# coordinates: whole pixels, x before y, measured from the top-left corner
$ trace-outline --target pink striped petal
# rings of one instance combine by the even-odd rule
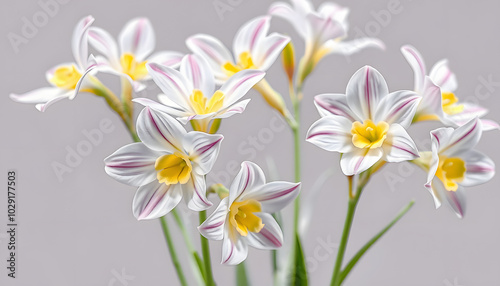
[[[222,240],[224,237],[224,232],[227,215],[229,211],[228,206],[228,200],[227,196],[226,198],[222,199],[220,203],[216,209],[198,228],[199,232],[208,239],[213,240]]]
[[[155,35],[152,25],[147,18],[136,18],[128,22],[124,27],[119,36],[119,43],[122,54],[127,53],[132,54],[139,61],[143,61],[151,54],[155,47],[156,42]]]
[[[279,56],[286,45],[290,42],[290,38],[280,34],[274,33],[261,40],[257,47],[256,51],[252,54],[254,61],[255,65],[262,71],[267,71],[276,60]]]
[[[466,186],[474,186],[482,184],[492,179],[495,174],[495,163],[488,157],[480,152],[474,150],[470,150],[462,155],[462,159],[466,162],[466,172],[463,181],[458,184]]]
[[[188,203],[188,208],[194,211],[201,211],[206,210],[213,205],[207,198],[206,189],[206,184],[205,177],[192,172],[191,174],[191,178],[185,185],[181,185],[184,195],[185,199]]]
[[[217,118],[221,119],[230,117],[236,114],[241,114],[246,108],[246,107],[250,101],[250,99],[245,99],[219,111],[213,118]]]
[[[441,200],[444,200],[455,213],[459,218],[463,218],[465,214],[466,208],[466,200],[465,195],[464,188],[460,186],[458,187],[457,191],[447,191],[441,181],[436,178],[432,183],[433,190]]]
[[[306,17],[309,24],[308,39],[315,41],[315,43],[321,45],[328,41],[345,37],[347,33],[344,28],[342,24],[334,19],[330,18],[324,18],[319,15],[314,13],[309,13]]]
[[[173,68],[177,68],[180,66],[183,56],[183,54],[179,52],[171,51],[161,51],[163,52],[158,52],[154,54],[147,59],[148,62],[157,63],[161,65]]]
[[[395,123],[399,124],[405,128],[409,127],[413,119],[418,106],[422,98],[413,91],[396,91],[382,98],[378,106],[375,111],[374,122],[386,121],[389,125]]]
[[[245,69],[239,72],[230,77],[221,87],[220,90],[225,95],[224,102],[224,107],[231,106],[244,96],[254,85],[264,78],[265,72],[258,70]]]
[[[139,188],[136,193],[133,200],[133,215],[139,220],[147,220],[161,217],[169,213],[172,209],[176,207],[182,198],[182,192],[179,184],[171,185],[161,184],[154,180],[153,182]]]
[[[459,127],[453,131],[449,137],[446,143],[441,143],[440,149],[439,153],[449,157],[460,156],[461,153],[465,152],[474,148],[479,141],[482,134],[482,129],[480,120],[477,118],[471,120],[463,126]]]
[[[201,90],[204,96],[209,97],[214,93],[215,88],[214,75],[205,59],[198,55],[191,54],[183,57],[180,68],[180,73],[184,76],[194,89]]]
[[[248,253],[248,245],[236,231],[237,230],[230,230],[231,226],[230,224],[226,224],[224,232],[224,235],[222,247],[222,253],[221,264],[230,265],[235,265],[239,264],[244,261],[247,257]],[[233,231],[231,232],[234,233],[234,239],[231,239],[230,234],[229,236],[229,231]]]
[[[183,108],[179,106],[165,95],[161,94],[157,96],[161,103],[151,100],[147,98],[136,98],[131,101],[141,104],[146,107],[150,107],[158,111],[163,112],[171,116],[176,117],[183,117],[189,115]]]
[[[264,226],[259,233],[249,232],[248,236],[244,238],[248,245],[258,249],[263,249],[265,250],[281,248],[284,242],[283,235],[282,231],[279,225],[274,218],[270,214],[266,213],[259,213],[255,214],[262,219]]]
[[[356,175],[366,170],[372,166],[382,158],[384,153],[382,148],[377,148],[373,149],[357,149],[351,152],[343,154],[340,162],[341,168],[344,174],[348,176]]]
[[[351,135],[352,122],[348,119],[340,116],[330,115],[320,119],[313,124],[308,131],[306,141],[307,141],[325,150],[335,152],[345,153],[353,151],[355,147],[352,143],[352,133]]]
[[[414,47],[409,45],[405,45],[400,49],[403,55],[413,70],[414,74],[414,90],[419,93],[424,91],[424,81],[427,73],[425,63],[420,53]]]
[[[241,164],[241,168],[239,172],[234,179],[229,189],[229,203],[231,204],[247,191],[255,189],[260,187],[265,184],[265,176],[261,168],[256,164],[252,162],[246,161]]]
[[[237,33],[234,39],[233,44],[233,52],[236,57],[245,52],[249,52],[252,56],[262,40],[263,40],[267,33],[270,25],[270,16],[260,16],[249,21],[243,25]]]
[[[281,2],[274,2],[268,11],[269,14],[273,16],[279,17],[287,21],[292,25],[302,38],[306,39],[307,29],[307,22],[304,15],[305,15],[306,11],[301,11],[302,15],[292,8],[289,4]]]
[[[192,83],[189,82],[182,73],[172,68],[155,63],[149,63],[146,65],[150,76],[162,91],[166,95],[186,111],[193,113],[189,100],[190,95],[191,96],[193,89]]]
[[[182,125],[177,121],[165,113],[157,111],[149,107],[145,107],[141,112],[137,120],[137,133],[142,142],[150,149],[158,151],[167,151],[172,153],[177,152],[184,152],[182,148],[182,141],[187,133]]]
[[[292,202],[298,195],[300,191],[301,183],[293,183],[278,181],[274,182],[271,182],[254,189],[249,190],[240,196],[240,200],[244,201],[245,200],[253,199],[259,201],[262,206],[262,212],[270,213],[274,213],[282,209]]]
[[[451,71],[448,65],[448,60],[445,59],[440,61],[435,64],[431,70],[429,75],[433,82],[440,87],[443,92],[454,92],[458,86],[455,74]]]
[[[444,117],[444,113],[442,107],[442,95],[441,90],[438,86],[434,84],[430,78],[426,76],[424,80],[424,85],[420,93],[422,97],[415,116],[415,120],[419,121],[419,117],[429,115],[434,115],[441,119],[445,118]]]
[[[121,69],[120,61],[120,57],[117,44],[113,38],[108,32],[103,29],[96,27],[90,27],[88,34],[89,44],[106,58],[115,69]]]
[[[491,120],[485,119],[481,119],[482,127],[483,127],[483,131],[499,130],[500,129],[500,125],[496,122]]]
[[[210,172],[217,159],[222,141],[224,136],[217,134],[209,134],[202,132],[192,131],[187,134],[184,138],[183,143],[183,147],[191,159],[192,162],[195,163],[194,170],[196,172],[200,175],[205,175]]]
[[[88,31],[95,19],[91,16],[87,16],[79,21],[76,26],[73,33],[72,40],[72,49],[73,55],[77,64],[80,69],[84,69],[87,67],[88,51]]]
[[[385,140],[383,145],[384,153],[384,160],[388,162],[400,162],[409,160],[413,160],[419,157],[419,155],[416,144],[415,144],[410,136],[407,132],[401,125],[397,124],[392,124],[389,129],[386,140]]]
[[[344,117],[348,119],[352,122],[357,121],[364,121],[357,117],[350,109],[347,103],[347,98],[345,94],[321,94],[314,97],[314,103],[319,112],[321,116],[334,115]]]

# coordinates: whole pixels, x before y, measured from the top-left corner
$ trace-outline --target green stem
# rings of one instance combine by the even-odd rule
[[[249,286],[250,284],[247,273],[245,262],[244,261],[242,262],[236,266],[236,285],[241,286]]]
[[[167,244],[169,251],[170,251],[172,263],[173,263],[177,273],[177,275],[182,286],[187,286],[186,278],[185,277],[182,270],[182,267],[178,259],[177,254],[175,250],[168,227],[166,218],[164,216],[160,218],[160,219],[162,227]]]
[[[383,229],[362,247],[353,257],[342,271],[340,275],[339,284],[340,285],[348,275],[353,268],[359,260],[372,245],[374,244],[390,229],[409,211],[414,204],[413,199],[408,205],[404,207],[394,219]]]
[[[301,171],[300,144],[301,140],[300,135],[300,100],[296,96],[293,104],[294,116],[296,123],[295,127],[292,128],[293,132],[294,142],[294,164],[295,182],[300,182],[301,178]],[[300,207],[300,193],[295,200],[294,207],[294,231],[298,234],[298,227]]]
[[[209,286],[215,286],[215,283],[213,278],[211,262],[209,243],[207,239],[204,236],[200,235],[201,244],[202,248],[203,260],[205,265],[205,269],[206,285]],[[207,214],[206,216],[206,211],[203,211],[199,212],[199,217],[200,225],[206,220]]]

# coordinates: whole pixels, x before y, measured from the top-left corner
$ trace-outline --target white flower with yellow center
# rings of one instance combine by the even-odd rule
[[[341,167],[344,174],[349,176],[358,174],[366,170],[380,160],[391,162],[399,162],[418,158],[417,148],[405,129],[409,127],[420,99],[418,95],[410,91],[398,91],[389,94],[385,80],[379,72],[372,67],[366,66],[357,71],[352,77],[347,85],[346,94],[323,94],[315,97],[315,103],[322,118],[313,124],[308,131],[307,140],[323,149],[342,153],[341,162]]]
[[[280,248],[283,244],[283,234],[280,227],[271,214],[281,210],[296,198],[300,190],[300,183],[281,182],[281,181],[266,183],[265,175],[259,166],[249,161],[241,163],[241,168],[231,185],[229,191],[229,196],[223,199],[215,211],[198,228],[201,234],[211,240],[223,240],[221,264],[235,265],[240,263],[246,259],[248,252],[248,245],[260,249],[273,249]]]
[[[153,79],[163,92],[158,98],[161,104],[145,98],[138,98],[133,100],[146,106],[150,106],[167,113],[175,117],[184,124],[191,120],[198,120],[204,132],[210,120],[220,118],[226,118],[238,113],[242,113],[250,99],[239,101],[252,87],[264,77],[265,73],[258,70],[245,70],[238,72],[232,76],[217,90],[215,89],[214,76],[206,61],[201,57],[197,55],[185,55],[181,62],[180,71],[159,64],[153,63],[147,65],[148,70]]]
[[[432,148],[432,152],[422,152],[422,157],[416,161],[424,162],[419,166],[425,166],[428,172],[428,179],[425,186],[429,190],[433,197],[437,208],[441,206],[442,201],[445,200],[452,208],[459,217],[463,217],[465,213],[465,204],[464,187],[468,187],[478,185],[486,182],[494,176],[495,172],[495,164],[490,158],[474,149],[481,137],[482,133],[482,124],[480,120],[476,118],[456,129],[450,128],[440,128],[431,132]]]
[[[487,114],[487,109],[475,104],[465,102],[461,103],[455,94],[458,85],[455,74],[450,69],[446,59],[437,62],[432,68],[428,77],[425,63],[420,53],[413,46],[405,45],[401,49],[404,56],[412,68],[414,73],[414,90],[423,97],[415,115],[414,122],[423,121],[440,121],[445,124],[453,127],[457,127],[462,125],[477,117],[481,117]],[[500,127],[496,122],[490,120],[482,119],[483,130],[488,130],[499,129]]]
[[[135,217],[140,220],[157,218],[163,216],[172,210],[183,198],[188,201],[188,207],[196,212],[208,209],[213,204],[206,198],[206,188],[205,175],[212,169],[219,152],[222,135],[212,135],[197,131],[186,132],[182,125],[173,118],[146,106],[142,111],[137,120],[137,129],[138,135],[142,142],[126,145],[105,159],[105,171],[112,177],[120,182],[130,185],[139,187],[133,201],[133,212]]]
[[[151,55],[155,48],[156,41],[154,31],[150,21],[146,18],[136,18],[127,23],[119,35],[118,41],[119,45],[107,31],[97,27],[92,27],[89,31],[89,43],[105,57],[97,57],[98,62],[103,64],[102,71],[126,77],[132,83],[135,90],[139,92],[146,86],[141,82],[150,79],[146,67],[146,63],[153,62],[176,68],[180,63],[182,57],[181,53],[169,51],[163,51]]]
[[[37,109],[43,112],[51,105],[56,102],[63,99],[73,99],[77,95],[79,91],[91,92],[93,86],[91,81],[84,80],[86,75],[97,67],[96,61],[93,57],[88,55],[88,44],[87,40],[89,28],[94,21],[93,16],[87,16],[78,22],[74,30],[72,38],[72,50],[75,62],[60,64],[49,70],[46,74],[47,81],[53,86],[45,87],[28,92],[24,94],[11,94],[10,98],[15,101],[24,103],[35,104]]]

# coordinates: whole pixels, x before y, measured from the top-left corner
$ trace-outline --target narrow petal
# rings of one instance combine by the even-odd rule
[[[414,47],[409,45],[405,45],[400,49],[403,55],[413,70],[414,74],[414,90],[418,92],[422,92],[424,88],[424,80],[426,76],[426,67],[423,58],[419,52]]]
[[[310,25],[308,25],[309,30],[307,32],[308,37],[311,37],[317,44],[321,45],[330,40],[346,37],[346,31],[341,23],[331,18],[324,18],[317,14],[311,13],[306,16],[308,21]]]
[[[330,115],[320,119],[313,124],[308,131],[306,141],[307,141],[325,150],[336,152],[345,153],[353,151],[355,147],[352,143],[352,133],[351,135],[352,122],[348,119],[340,116]]]
[[[460,186],[458,187],[457,191],[450,191],[446,190],[444,186],[440,180],[437,179],[433,181],[432,186],[433,190],[438,194],[441,200],[445,200],[459,218],[461,218],[465,215],[466,201],[464,190],[464,188]]]
[[[496,122],[491,120],[485,119],[481,119],[482,127],[483,131],[499,130],[500,129],[500,125]]]
[[[348,27],[347,21],[347,17],[349,14],[349,8],[343,7],[335,3],[331,2],[325,2],[320,5],[318,9],[318,13],[322,16],[326,18],[330,18],[334,19],[342,24],[346,30]]]
[[[156,40],[153,28],[150,22],[147,18],[137,18],[128,22],[125,26],[121,32],[119,36],[119,40],[120,48],[122,53],[128,53],[134,55],[138,61],[142,61],[148,57],[154,49]]]
[[[463,154],[462,158],[465,162],[466,172],[463,181],[458,184],[466,186],[474,186],[482,184],[490,180],[495,174],[495,163],[488,157],[480,152],[474,150],[470,150]]]
[[[270,214],[266,213],[258,213],[257,216],[261,218],[264,226],[259,233],[249,232],[248,236],[245,239],[249,246],[256,247],[254,248],[267,250],[270,249],[276,249],[282,247],[284,240],[282,231],[279,225],[274,218]]]
[[[243,113],[243,112],[250,101],[250,99],[245,99],[247,100],[242,100],[228,107],[223,109],[217,113],[214,117],[215,118],[221,118],[219,119],[227,118],[233,115]]]
[[[197,34],[187,39],[186,43],[188,47],[192,52],[201,56],[205,58],[209,64],[213,71],[216,79],[217,84],[221,84],[227,80],[228,76],[224,71],[223,66],[227,63],[234,63],[234,59],[228,49],[217,39],[211,36],[202,34]]]
[[[301,17],[301,15],[296,12],[289,4],[281,2],[274,2],[271,6],[268,12],[270,15],[279,17],[287,21],[292,25],[302,38],[306,38],[306,29],[307,23],[305,17]]]
[[[44,112],[46,111],[48,107],[61,100],[66,99],[70,99],[74,92],[70,91],[72,92],[65,93],[58,97],[56,97],[44,103],[40,103],[35,105],[36,109],[40,111],[40,112]]]
[[[77,64],[80,69],[84,69],[87,67],[88,51],[88,31],[95,19],[91,16],[87,16],[78,22],[73,32],[72,41],[72,50],[75,60]]]
[[[156,181],[151,182],[151,183],[139,188],[136,193],[133,200],[133,215],[139,220],[145,220],[158,218],[163,216],[170,212],[175,207],[176,207],[182,198],[182,193],[179,185],[171,185],[161,184]]]
[[[248,247],[247,245],[236,231],[233,231],[235,235],[236,239],[231,239],[229,235],[230,230],[229,230],[232,226],[226,223],[223,242],[222,247],[222,255],[221,264],[232,265],[236,265],[242,262],[247,258],[248,252]]]
[[[242,200],[247,200],[252,199],[256,200],[260,202],[262,206],[262,212],[270,213],[274,213],[282,209],[294,201],[300,191],[301,183],[294,183],[279,181],[271,182],[254,189],[246,191],[240,198]]]
[[[470,120],[470,121],[464,125],[455,129],[446,143],[441,145],[440,153],[449,157],[457,156],[461,153],[472,149],[479,141],[482,134],[482,129],[480,120],[477,118]]]
[[[433,66],[429,75],[433,82],[440,87],[442,91],[447,92],[454,92],[458,86],[455,74],[451,71],[448,65],[448,61],[446,59],[438,62]]]
[[[54,99],[62,97],[66,98],[73,92],[55,87],[44,87],[22,94],[10,94],[9,97],[16,102],[33,104],[40,103],[45,103]]]
[[[113,38],[108,32],[103,29],[96,27],[91,27],[88,33],[88,37],[90,45],[94,48],[106,58],[114,68],[120,68],[120,57],[117,44]]]
[[[389,124],[398,123],[405,128],[409,127],[413,119],[418,106],[421,100],[421,97],[413,91],[396,91],[382,98],[376,110],[375,115],[375,122],[385,121]]]
[[[191,159],[197,166],[193,169],[200,175],[205,175],[210,172],[217,159],[222,141],[224,136],[217,134],[209,134],[202,132],[192,131],[187,134],[184,138],[183,142],[183,146],[186,151]]]
[[[182,145],[182,141],[187,133],[181,124],[167,114],[156,111],[150,107],[146,107],[141,112],[137,120],[137,133],[142,142],[149,148],[156,151],[183,152]]]
[[[347,102],[350,108],[359,118],[366,119],[373,119],[378,105],[381,99],[388,94],[388,88],[385,80],[381,74],[375,69],[369,66],[365,66],[357,71],[350,79],[346,90]]]
[[[479,105],[474,104],[470,103],[463,103],[463,110],[459,113],[452,115],[446,115],[446,119],[448,119],[455,123],[457,127],[463,125],[473,119],[477,117],[481,117],[487,114],[489,110]]]
[[[155,161],[163,154],[159,152],[151,150],[142,143],[132,143],[119,149],[111,155],[104,159],[106,173],[113,178],[118,181],[125,184],[139,187],[148,184],[156,179]]]
[[[214,77],[213,73],[205,59],[198,55],[186,55],[182,60],[180,71],[183,76],[190,82],[193,88],[196,89],[201,90],[204,96],[206,97],[210,96],[214,93],[215,87]]]
[[[161,103],[151,100],[147,98],[136,98],[132,101],[142,105],[150,107],[158,111],[166,113],[174,117],[184,117],[190,115],[184,109],[171,100],[165,94],[161,94],[157,96]]]
[[[257,46],[264,38],[269,30],[270,20],[270,16],[260,16],[249,21],[243,25],[237,33],[234,39],[233,44],[233,48],[234,54],[237,58],[242,52],[248,52],[253,55],[254,54],[254,50]]]
[[[383,144],[384,154],[384,160],[388,162],[400,162],[409,160],[413,160],[419,157],[417,147],[405,129],[399,124],[396,123],[391,125],[388,132],[387,137]]]
[[[354,151],[347,153],[343,153],[340,164],[343,172],[346,176],[356,175],[366,170],[372,166],[383,157],[383,152],[382,148],[378,148],[374,149],[358,149]]]
[[[347,99],[346,95],[342,94],[321,94],[314,97],[314,102],[321,116],[334,115],[340,116],[344,117],[348,119],[352,122],[359,121],[364,121],[356,116],[349,107],[347,103]]]
[[[432,81],[427,75],[424,80],[424,84],[421,90],[419,91],[422,98],[418,107],[415,120],[420,120],[423,116],[434,115],[441,119],[445,116],[442,107],[442,93],[440,88],[432,82]]]
[[[173,51],[161,51],[163,52],[158,52],[154,54],[147,59],[148,62],[157,63],[161,65],[173,68],[178,68],[180,65],[183,55],[182,53]]]
[[[216,209],[198,228],[199,232],[205,237],[210,240],[221,240],[224,238],[224,234],[225,224],[227,216],[229,209],[228,202],[229,198],[225,197],[227,198],[222,199],[220,203]]]
[[[384,43],[380,40],[376,38],[370,38],[366,37],[364,38],[360,38],[349,41],[342,41],[328,40],[323,44],[322,48],[326,50],[326,54],[339,54],[347,56],[354,54],[358,52],[367,48],[377,48],[383,50],[386,48]]]
[[[290,42],[290,38],[280,34],[274,33],[261,40],[256,50],[253,55],[255,59],[254,63],[259,69],[263,71],[267,71],[276,60],[279,56],[286,45]]]
[[[192,84],[178,71],[172,68],[168,67],[155,63],[149,63],[146,65],[150,75],[162,91],[165,94],[175,102],[175,103],[184,108],[184,110],[193,112],[189,102],[189,98],[193,90]]]
[[[188,208],[194,211],[201,211],[206,210],[213,205],[207,198],[206,191],[206,183],[204,175],[199,175],[191,172],[191,178],[186,184],[182,185],[181,184],[185,199],[188,203]]]
[[[239,172],[234,179],[229,189],[229,203],[231,204],[241,195],[247,190],[252,190],[260,187],[265,184],[265,176],[261,168],[253,162],[246,161],[241,164],[241,168]]]
[[[220,89],[223,93],[225,97],[224,100],[224,107],[228,107],[235,103],[241,98],[257,83],[264,78],[265,72],[259,70],[255,70],[247,69],[248,70],[243,70],[235,74],[224,83]]]

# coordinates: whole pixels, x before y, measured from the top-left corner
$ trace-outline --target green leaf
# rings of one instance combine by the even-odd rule
[[[246,267],[244,262],[243,262],[236,266],[236,284],[234,285],[243,286],[250,286],[250,285],[247,274]]]
[[[292,270],[288,278],[288,285],[293,286],[308,286],[308,279],[307,274],[306,263],[299,235],[295,232],[295,244],[293,261]]]

